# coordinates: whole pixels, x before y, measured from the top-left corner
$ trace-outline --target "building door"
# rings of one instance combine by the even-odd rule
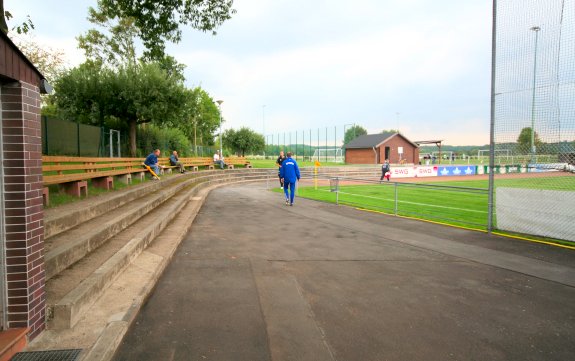
[[[391,147],[387,146],[385,148],[385,157],[384,161],[386,159],[390,159],[390,148]]]

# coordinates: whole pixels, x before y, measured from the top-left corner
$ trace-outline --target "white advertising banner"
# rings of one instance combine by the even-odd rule
[[[438,176],[438,167],[436,166],[425,166],[423,167],[415,167],[416,169],[415,176],[418,177],[434,177]]]
[[[391,170],[391,177],[394,178],[402,178],[415,177],[416,175],[416,167],[392,167]]]

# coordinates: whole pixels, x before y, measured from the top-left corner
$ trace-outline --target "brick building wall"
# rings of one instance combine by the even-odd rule
[[[3,165],[4,177],[5,244],[7,291],[7,312],[4,316],[9,328],[30,327],[29,335],[31,339],[38,335],[45,327],[45,280],[43,224],[41,144],[40,95],[38,87],[24,82],[9,82],[1,85],[0,96],[2,115]]]
[[[390,147],[389,158],[390,163],[396,164],[400,164],[402,159],[406,163],[418,164],[419,160],[419,149],[411,144],[411,143],[400,136],[395,136],[390,139],[379,147],[380,159],[381,164],[385,159],[385,147]],[[403,147],[403,154],[401,160],[398,151],[399,147]]]
[[[376,148],[377,156],[377,163],[382,164],[386,158],[386,147],[389,147],[389,157],[390,163],[396,164],[400,164],[403,158],[404,163],[418,164],[419,160],[419,148],[416,147],[400,135],[394,135],[385,142],[381,144]],[[352,148],[350,149],[346,149],[346,154],[345,159],[348,164],[376,164],[376,155],[372,148]],[[399,154],[399,147],[403,147],[403,154],[401,160]]]
[[[349,164],[376,164],[376,155],[373,149],[369,148],[370,149],[364,148],[366,149],[346,149],[345,158],[345,162]]]

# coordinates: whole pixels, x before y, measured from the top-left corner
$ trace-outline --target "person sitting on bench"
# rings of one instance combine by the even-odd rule
[[[158,177],[160,174],[160,167],[158,163],[158,157],[161,153],[159,149],[155,149],[152,153],[148,155],[144,162],[145,165],[150,167],[155,173]],[[158,179],[160,178],[152,177],[154,179]]]
[[[180,161],[179,160],[178,154],[176,150],[174,150],[170,156],[169,160],[171,166],[177,166],[179,169],[180,173],[185,173],[186,171],[183,163]]]
[[[226,165],[224,161],[223,156],[221,156],[219,150],[214,154],[213,159],[214,164],[219,165],[221,169],[225,169],[224,168]]]

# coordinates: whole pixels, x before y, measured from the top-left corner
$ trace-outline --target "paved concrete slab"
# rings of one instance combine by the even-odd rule
[[[119,360],[482,360],[575,360],[575,252],[416,221],[363,212],[350,208],[298,199],[294,207],[285,207],[282,195],[266,191],[261,184],[223,187],[212,192],[195,220],[191,231],[183,241],[149,301],[137,317],[115,358]]]

